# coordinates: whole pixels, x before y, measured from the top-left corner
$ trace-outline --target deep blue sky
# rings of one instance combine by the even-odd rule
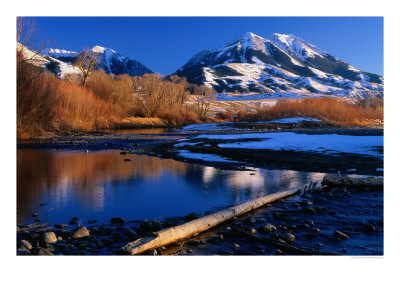
[[[366,71],[383,75],[383,18],[379,17],[35,17],[37,25],[40,30],[40,38],[44,40],[52,39],[51,46],[68,50],[80,51],[85,47],[91,47],[98,45],[111,48],[123,55],[141,62],[153,71],[166,75],[170,74],[181,67],[195,54],[204,49],[218,49],[228,42],[249,31],[266,38],[275,33],[291,33],[298,36],[359,69]]]

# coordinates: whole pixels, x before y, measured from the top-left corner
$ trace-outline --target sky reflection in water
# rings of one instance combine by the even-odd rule
[[[324,173],[310,173],[285,170],[275,170],[257,169],[250,171],[219,170],[215,168],[142,155],[120,155],[118,151],[111,150],[86,153],[81,151],[29,150],[22,149],[17,151],[17,223],[33,222],[32,214],[37,211],[41,222],[67,222],[74,216],[82,219],[84,223],[91,219],[107,222],[111,217],[119,216],[128,220],[162,218],[173,216],[182,216],[194,211],[200,212],[237,203],[278,191],[301,185],[313,180],[322,180]],[[128,163],[125,158],[132,159]]]

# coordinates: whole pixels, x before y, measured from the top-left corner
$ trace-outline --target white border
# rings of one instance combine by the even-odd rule
[[[6,134],[2,144],[2,167],[1,177],[3,210],[0,218],[2,227],[1,270],[3,276],[1,293],[4,299],[41,299],[51,297],[58,299],[116,299],[122,296],[137,299],[144,297],[152,299],[176,298],[193,299],[254,299],[258,297],[272,297],[302,299],[335,299],[339,298],[370,299],[392,298],[384,295],[395,291],[398,277],[390,273],[398,268],[397,252],[399,248],[397,219],[399,198],[395,191],[398,168],[397,140],[398,132],[399,97],[397,93],[399,67],[398,8],[383,1],[245,1],[129,1],[29,1],[21,0],[3,7],[1,22],[1,57],[2,107],[1,112],[2,132]],[[385,258],[313,257],[116,257],[15,257],[15,248],[15,102],[15,19],[16,15],[39,16],[84,16],[88,15],[111,16],[255,16],[385,16],[385,22],[385,170]]]

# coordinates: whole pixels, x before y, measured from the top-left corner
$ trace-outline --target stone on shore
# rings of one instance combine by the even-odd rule
[[[57,242],[57,238],[55,233],[53,232],[45,232],[43,236],[43,240],[47,243],[50,244],[55,243]]]
[[[82,226],[80,227],[73,232],[72,237],[73,238],[75,239],[82,238],[89,236],[90,234],[86,227],[84,226]]]
[[[30,242],[26,240],[21,240],[20,243],[20,245],[27,249],[27,250],[31,250],[32,248],[32,246]]]

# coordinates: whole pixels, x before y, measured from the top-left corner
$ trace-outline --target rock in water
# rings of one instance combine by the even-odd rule
[[[292,243],[295,241],[295,236],[293,234],[289,233],[284,233],[280,235],[280,238],[287,242]]]
[[[268,222],[265,226],[260,229],[263,232],[271,232],[276,231],[276,227],[273,225],[269,223]]]
[[[57,238],[54,232],[45,232],[43,236],[44,241],[49,244],[54,243],[58,242],[57,241]]]
[[[84,226],[82,226],[80,227],[73,232],[72,237],[73,238],[75,239],[80,238],[86,237],[90,235],[90,234],[86,227]]]
[[[237,249],[240,248],[240,245],[236,243],[233,243],[232,246],[233,249]]]

